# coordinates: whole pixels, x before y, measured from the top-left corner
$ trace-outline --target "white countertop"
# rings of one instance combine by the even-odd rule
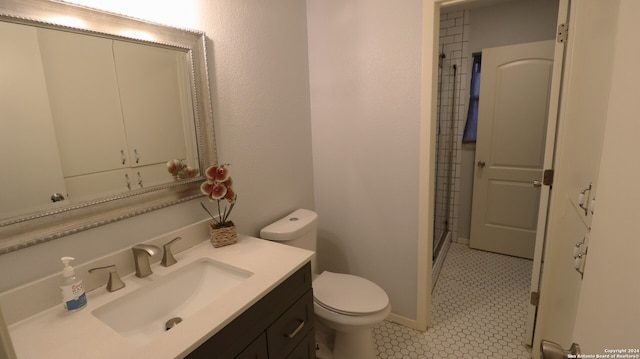
[[[304,265],[313,256],[313,252],[239,234],[238,243],[216,249],[208,241],[175,255],[179,263],[167,268],[152,263],[153,275],[143,279],[130,275],[122,278],[127,287],[109,294],[104,287],[88,293],[88,305],[78,312],[68,313],[59,305],[10,326],[9,330],[18,359],[64,358],[182,358],[221,329]],[[195,315],[187,318],[171,330],[161,334],[151,342],[143,345],[133,342],[122,336],[95,317],[92,312],[99,307],[196,260],[204,256],[251,272],[251,276],[222,296],[215,299]]]

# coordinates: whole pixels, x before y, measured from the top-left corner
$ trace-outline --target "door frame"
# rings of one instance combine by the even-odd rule
[[[548,109],[547,129],[546,138],[554,137],[554,141],[546,141],[543,165],[543,169],[550,169],[555,170],[555,150],[557,146],[558,130],[558,122],[560,114],[562,83],[564,78],[565,60],[567,56],[566,44],[560,47],[556,44],[554,56],[553,73],[558,73],[552,79]],[[547,234],[547,227],[550,208],[551,192],[551,186],[543,185],[541,188],[537,228],[530,288],[530,293],[540,293],[543,256]],[[525,338],[525,344],[533,345],[535,326],[538,310],[538,304],[530,303],[528,309]],[[559,0],[557,24],[568,23],[571,0]]]
[[[437,82],[439,39],[440,10],[443,6],[464,5],[472,4],[482,0],[423,0],[422,57],[421,98],[419,145],[419,173],[420,183],[418,203],[419,222],[418,227],[417,305],[415,321],[404,318],[389,318],[394,321],[417,330],[425,331],[431,324],[431,300],[433,253],[433,221],[429,219],[434,216],[433,202],[434,198],[435,154],[435,142],[437,113]]]

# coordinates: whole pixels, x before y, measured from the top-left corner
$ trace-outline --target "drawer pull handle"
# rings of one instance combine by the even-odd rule
[[[305,324],[305,321],[300,321],[300,323],[296,329],[291,333],[286,335],[289,339],[291,339],[295,337],[303,328]]]

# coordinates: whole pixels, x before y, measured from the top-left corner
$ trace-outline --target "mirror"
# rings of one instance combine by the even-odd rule
[[[74,5],[43,0],[7,0],[0,3],[0,40],[6,46],[0,59],[1,97],[0,116],[3,128],[0,135],[0,146],[6,157],[5,170],[0,175],[3,187],[0,203],[0,254],[189,200],[200,196],[199,183],[204,179],[198,172],[216,161],[204,34],[150,23]],[[167,161],[179,160],[190,167],[189,176],[172,176],[167,169]]]

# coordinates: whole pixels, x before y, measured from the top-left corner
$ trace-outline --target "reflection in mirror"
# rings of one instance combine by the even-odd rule
[[[183,159],[187,164],[197,169],[197,152],[191,99],[189,89],[188,59],[184,52],[121,41],[18,24],[0,23],[0,37],[13,66],[4,66],[3,83],[10,84],[25,82],[27,94],[21,91],[8,91],[2,99],[1,116],[26,129],[29,137],[42,138],[43,147],[38,142],[24,141],[24,137],[8,136],[0,145],[3,152],[15,154],[21,161],[12,166],[12,179],[4,189],[14,200],[0,201],[0,217],[10,217],[53,202],[69,201],[75,203],[173,181],[166,169],[166,162],[171,159]],[[28,182],[39,179],[27,168],[35,163],[43,163],[37,166],[47,176],[47,181]],[[32,154],[34,159],[24,158],[21,154]],[[20,103],[26,98],[29,104]]]
[[[167,161],[180,160],[193,169],[191,175],[200,176],[198,171],[216,160],[204,45],[204,34],[152,24],[69,4],[38,0],[7,0],[0,4],[0,41],[3,45],[0,70],[0,148],[5,154],[0,180],[3,185],[0,201],[0,253],[6,252],[197,197],[197,178],[177,179],[167,171]],[[84,30],[58,26],[50,21],[56,14],[73,15],[83,24]],[[118,36],[122,32],[143,34],[141,39]],[[148,41],[148,34],[154,34],[154,41]]]

